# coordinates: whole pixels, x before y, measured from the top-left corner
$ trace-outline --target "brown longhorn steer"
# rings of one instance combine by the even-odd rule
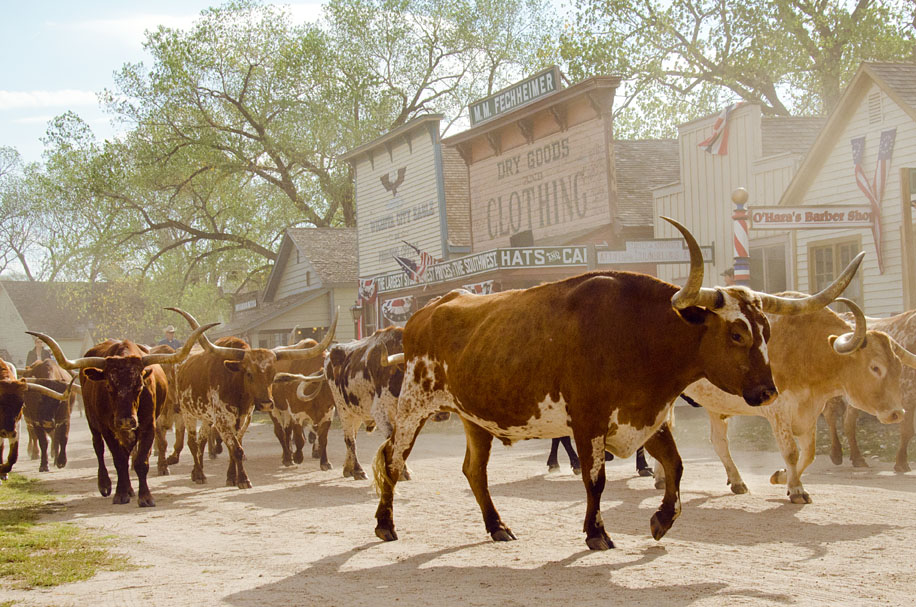
[[[590,273],[526,289],[479,296],[453,292],[417,311],[407,323],[404,332],[405,379],[398,402],[393,437],[382,444],[375,459],[374,476],[379,494],[376,535],[384,540],[397,540],[393,518],[393,492],[418,433],[428,415],[439,408],[456,412],[462,419],[468,441],[463,470],[480,507],[487,530],[496,541],[516,539],[497,513],[489,493],[486,470],[493,436],[508,444],[528,438],[551,438],[572,434],[579,452],[587,498],[584,528],[590,549],[613,548],[600,515],[600,498],[605,484],[604,449],[627,458],[641,445],[663,465],[668,479],[661,507],[651,518],[651,535],[660,540],[680,513],[679,484],[683,468],[670,429],[664,423],[674,400],[687,385],[703,377],[754,406],[768,404],[777,394],[769,366],[765,340],[770,336],[765,311],[792,314],[818,310],[834,299],[848,283],[861,261],[861,255],[825,291],[805,300],[787,300],[741,287],[702,288],[703,262],[699,246],[684,226],[668,219],[685,236],[691,255],[691,273],[682,289],[648,275],[614,271]]]
[[[844,417],[843,426],[849,445],[850,459],[854,467],[868,467],[859,449],[856,438],[856,423],[859,416],[859,409],[852,407],[845,407],[845,416],[843,398],[831,399],[823,413],[831,433],[831,460],[838,465],[842,463],[842,448],[837,431],[837,424],[840,416]],[[908,460],[908,445],[914,434],[914,416],[916,416],[916,369],[908,367],[903,369],[901,376],[901,387],[905,416],[899,427],[899,443],[894,470],[903,473],[911,470]],[[868,328],[883,331],[893,338],[910,352],[916,352],[916,309],[886,318],[867,318]]]
[[[117,471],[117,485],[112,500],[113,504],[127,504],[133,494],[129,473],[129,457],[134,452],[133,462],[139,485],[138,502],[140,507],[155,506],[147,481],[150,453],[155,434],[155,419],[165,400],[167,392],[167,380],[160,365],[178,363],[190,354],[194,340],[206,330],[218,324],[214,323],[196,330],[182,349],[175,353],[149,354],[145,348],[129,340],[107,340],[90,348],[82,358],[71,361],[66,358],[58,345],[51,337],[38,333],[29,333],[42,339],[51,349],[63,369],[79,369],[84,405],[98,462],[98,490],[103,497],[111,494],[111,482],[104,460],[104,449],[107,444]]]
[[[29,433],[30,441],[34,436],[40,457],[39,472],[49,471],[49,462],[48,449],[50,436],[50,450],[57,468],[64,468],[67,462],[66,448],[69,434],[71,412],[76,396],[75,390],[67,400],[61,400],[33,392],[27,393],[25,397],[24,417]],[[21,371],[20,376],[60,393],[64,393],[75,378],[63,369],[52,359],[45,359],[36,362]]]
[[[0,359],[0,481],[6,480],[13,466],[18,461],[19,441],[19,427],[25,405],[25,397],[30,394],[39,394],[50,397],[59,401],[70,399],[70,391],[61,393],[42,385],[18,378],[15,366]],[[3,461],[4,442],[8,442],[9,449],[6,461]]]
[[[768,343],[772,370],[781,394],[769,407],[752,409],[739,399],[718,389],[703,379],[684,390],[685,395],[698,402],[706,409],[710,419],[711,441],[727,472],[728,483],[735,494],[747,493],[747,488],[730,455],[727,436],[728,418],[734,415],[753,415],[765,417],[771,426],[786,466],[772,475],[771,484],[787,484],[787,493],[793,503],[811,503],[811,498],[802,485],[801,476],[815,458],[816,421],[827,401],[836,395],[843,395],[856,407],[877,415],[883,423],[895,423],[903,418],[900,383],[902,369],[901,359],[910,366],[916,364],[916,358],[885,333],[867,329],[864,314],[852,301],[839,299],[855,311],[855,333],[845,333],[850,327],[835,313],[827,308],[803,317],[771,317],[772,336]]]
[[[243,464],[244,455],[242,440],[255,406],[270,411],[273,406],[272,389],[274,382],[292,382],[309,383],[300,376],[278,371],[277,362],[285,360],[302,360],[320,356],[333,338],[337,320],[336,312],[330,328],[323,341],[312,347],[279,346],[273,349],[253,348],[237,337],[223,337],[212,343],[203,335],[199,340],[203,350],[195,352],[179,367],[177,377],[180,408],[186,426],[188,446],[194,459],[194,467],[190,476],[195,483],[206,483],[206,477],[203,470],[203,452],[207,441],[198,439],[197,422],[201,421],[200,436],[208,436],[211,426],[217,430],[226,446],[230,459],[226,479],[226,486],[236,486],[242,489],[251,488],[251,483]],[[194,318],[182,312],[192,328],[199,325]],[[323,381],[323,376],[313,381]]]

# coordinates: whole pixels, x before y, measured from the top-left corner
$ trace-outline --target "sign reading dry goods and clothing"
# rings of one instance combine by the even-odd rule
[[[771,207],[753,207],[749,209],[749,215],[753,229],[824,229],[847,228],[871,228],[873,224],[871,209],[867,206],[833,205],[792,207],[775,206]]]
[[[560,85],[559,70],[558,66],[553,66],[510,86],[488,97],[470,104],[469,111],[471,127],[480,123],[516,109],[526,104],[559,90]]]
[[[429,266],[426,270],[423,282],[428,284],[439,283],[501,269],[514,269],[560,267],[583,267],[588,265],[587,246],[563,246],[561,247],[540,247],[496,249],[455,259]],[[379,276],[375,278],[378,294],[416,286],[403,271]]]

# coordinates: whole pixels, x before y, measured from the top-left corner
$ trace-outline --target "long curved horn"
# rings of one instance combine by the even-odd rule
[[[838,354],[846,355],[854,352],[865,345],[867,332],[867,324],[865,314],[855,302],[845,298],[838,298],[834,301],[843,302],[851,311],[854,316],[854,332],[843,334],[834,340],[833,347]]]
[[[227,360],[242,360],[245,355],[245,349],[222,346],[218,346],[212,343],[205,334],[201,333],[197,338],[198,343],[208,352],[221,358]],[[166,309],[179,313],[184,317],[194,331],[200,327],[197,320],[190,314],[176,307],[167,307]],[[193,340],[189,339],[186,343],[192,343]]]
[[[396,366],[405,364],[405,356],[403,352],[392,355],[383,356],[380,362],[382,366]]]
[[[293,350],[314,347],[319,343],[317,341],[311,338],[305,338],[293,344],[282,346],[278,346],[272,349],[276,352],[287,350]]]
[[[72,361],[66,358],[57,342],[50,337],[39,332],[26,331],[26,333],[39,338],[46,343],[60,366],[65,369],[79,369],[92,367],[103,369],[106,363],[106,357],[83,357]]]
[[[305,375],[292,373],[282,372],[276,374],[273,381],[274,383],[299,382],[297,387],[296,394],[300,400],[307,401],[314,399],[322,388],[322,383],[326,378],[323,369],[313,375]],[[305,393],[305,387],[313,384],[318,384],[310,393]]]
[[[686,284],[672,296],[671,301],[673,308],[682,309],[692,306],[699,306],[709,308],[715,308],[721,298],[715,289],[703,288],[704,269],[702,251],[696,240],[686,227],[673,219],[665,216],[660,217],[674,226],[683,236],[689,249],[691,268]]]
[[[814,312],[826,306],[833,301],[843,292],[850,282],[861,264],[865,254],[864,251],[858,254],[835,281],[817,294],[801,299],[784,298],[760,292],[757,293],[762,299],[764,312],[775,314],[801,314]]]
[[[274,348],[273,350],[278,360],[296,360],[312,358],[320,355],[330,344],[333,339],[336,329],[339,313],[339,306],[335,311],[331,324],[325,337],[315,346],[309,348],[295,349],[291,350]]]
[[[27,382],[27,386],[28,390],[61,401],[68,400],[70,396],[70,389],[68,388],[64,393],[60,393],[48,387],[37,383]]]
[[[147,354],[142,357],[143,366],[148,366],[154,364],[172,364],[181,362],[188,356],[197,338],[210,328],[220,325],[222,323],[214,322],[195,329],[186,341],[181,349],[173,353],[161,353]]]
[[[916,354],[909,351],[902,345],[891,337],[891,343],[895,353],[904,365],[912,368],[916,368]]]
[[[295,337],[299,328],[298,323],[290,332],[287,339],[287,345],[290,346],[296,344]]]

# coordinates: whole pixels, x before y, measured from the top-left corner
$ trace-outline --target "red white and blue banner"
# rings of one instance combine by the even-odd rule
[[[359,300],[364,302],[373,303],[376,299],[378,291],[378,286],[374,278],[361,279],[359,281],[358,295]]]
[[[715,155],[727,155],[728,151],[729,127],[729,119],[731,112],[744,104],[739,102],[727,106],[717,117],[713,125],[713,132],[709,137],[698,144],[698,147],[704,148],[706,152]]]
[[[872,231],[876,249],[879,268],[879,273],[884,273],[882,249],[883,236],[882,232],[880,206],[884,193],[894,147],[896,134],[896,128],[883,131],[880,138],[877,162],[873,179],[869,181],[863,169],[863,162],[866,136],[862,136],[851,139],[855,179],[857,185],[868,201],[872,212]]]
[[[493,288],[494,280],[489,280],[471,284],[463,285],[461,286],[472,293],[480,295],[493,293]]]
[[[407,321],[413,313],[414,296],[406,296],[387,300],[382,303],[382,313],[385,318],[391,322],[396,323],[402,323]]]
[[[423,278],[428,267],[433,265],[438,261],[432,255],[424,251],[406,241],[401,241],[418,253],[419,258],[419,262],[416,262],[411,259],[401,256],[393,256],[394,259],[402,269],[410,280],[414,282],[420,282]]]

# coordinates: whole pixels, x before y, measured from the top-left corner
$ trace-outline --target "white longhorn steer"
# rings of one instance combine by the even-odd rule
[[[736,415],[756,415],[766,418],[770,424],[787,468],[779,470],[770,477],[771,484],[787,484],[787,493],[792,503],[812,503],[802,484],[801,475],[815,458],[816,421],[830,398],[842,395],[855,407],[875,415],[884,423],[896,423],[903,419],[900,382],[902,369],[901,358],[907,366],[916,366],[916,357],[885,333],[866,329],[864,314],[852,301],[838,298],[853,310],[856,319],[854,333],[849,333],[850,326],[828,307],[807,315],[793,316],[769,316],[771,331],[768,347],[773,375],[780,394],[768,407],[750,407],[741,399],[718,389],[706,380],[700,380],[685,388],[684,394],[702,405],[709,414],[713,447],[726,468],[728,483],[735,494],[748,492],[729,451],[727,425],[730,417]],[[804,296],[798,293],[784,293],[783,296]]]

